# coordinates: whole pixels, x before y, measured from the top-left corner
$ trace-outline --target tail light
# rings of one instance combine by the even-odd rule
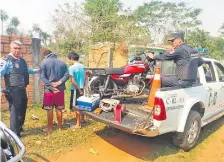
[[[153,111],[153,119],[158,120],[166,120],[166,112],[164,103],[162,99],[157,97],[155,99],[155,105]]]

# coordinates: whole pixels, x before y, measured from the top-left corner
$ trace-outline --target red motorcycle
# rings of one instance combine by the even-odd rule
[[[150,84],[151,78],[153,78],[153,74],[154,70],[152,60],[151,61],[149,57],[147,57],[145,53],[141,53],[141,54],[136,56],[133,60],[131,60],[129,65],[119,68],[95,68],[89,69],[87,70],[91,70],[90,77],[91,75],[90,80],[88,85],[89,91],[92,94],[96,93],[101,95],[101,97],[110,97],[114,96],[119,97],[134,97],[142,94],[144,90],[149,88]]]

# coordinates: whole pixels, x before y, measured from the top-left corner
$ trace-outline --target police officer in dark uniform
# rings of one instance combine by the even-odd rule
[[[29,83],[29,76],[27,64],[25,60],[21,57],[22,47],[22,43],[18,41],[12,41],[10,47],[11,51],[8,55],[7,58],[11,61],[12,65],[12,69],[9,73],[4,75],[6,89],[7,93],[6,92],[6,97],[9,103],[10,115],[10,127],[12,131],[14,131],[20,138],[20,132],[22,131],[22,127],[24,123],[27,106],[27,100],[26,87]]]
[[[158,55],[153,57],[154,60],[174,60],[174,61],[176,64],[176,75],[174,76],[163,76],[161,80],[162,84],[162,87],[169,87],[178,86],[182,86],[184,87],[189,85],[192,84],[192,80],[187,80],[187,79],[189,72],[189,66],[192,59],[192,56],[198,56],[198,52],[194,49],[185,43],[184,42],[184,33],[178,32],[172,34],[170,39],[167,40],[170,41],[171,41],[174,49],[169,52],[170,53],[166,53],[163,55]],[[194,69],[195,73],[197,73],[197,66],[198,68],[197,64]]]

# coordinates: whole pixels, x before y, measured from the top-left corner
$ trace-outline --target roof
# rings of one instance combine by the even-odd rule
[[[205,61],[208,61],[217,62],[217,60],[211,58],[207,58],[203,57],[202,59]]]

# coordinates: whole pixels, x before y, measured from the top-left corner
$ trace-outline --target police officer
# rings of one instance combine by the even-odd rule
[[[10,50],[11,52],[7,55],[6,62],[0,61],[4,64],[1,68],[1,76],[4,75],[6,90],[7,93],[5,94],[7,99],[9,103],[10,115],[10,127],[12,131],[14,131],[20,138],[20,132],[21,132],[23,128],[22,127],[24,123],[27,106],[27,100],[26,87],[29,83],[29,72],[26,61],[21,57],[22,47],[22,43],[19,41],[12,41],[10,45]],[[36,73],[39,70],[35,70]]]
[[[198,56],[197,51],[185,43],[184,42],[184,33],[178,32],[174,33],[172,33],[171,38],[170,38],[167,40],[172,42],[173,50],[170,50],[169,53],[167,53],[163,55],[159,55],[152,57],[153,56],[148,56],[156,60],[174,60],[174,61],[176,64],[176,76],[163,76],[161,80],[162,84],[162,87],[167,87],[180,86],[186,86],[191,84],[191,81],[184,80],[186,79],[188,74],[188,70],[189,64],[192,58],[191,56]],[[197,66],[196,69],[197,71]]]

